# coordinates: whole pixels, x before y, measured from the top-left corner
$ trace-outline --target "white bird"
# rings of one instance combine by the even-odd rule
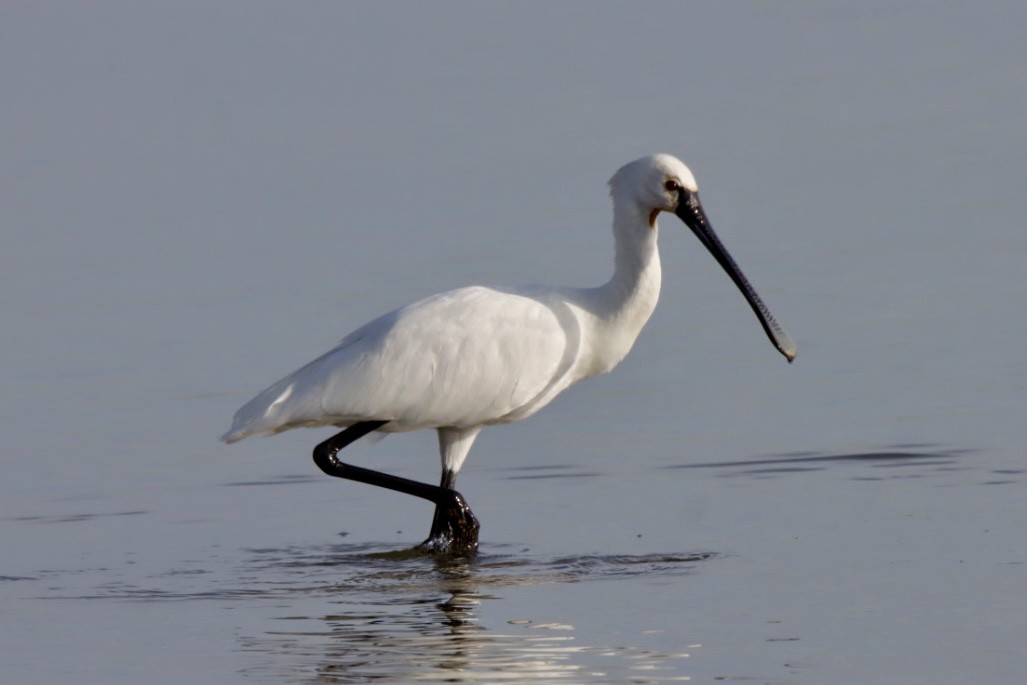
[[[796,356],[796,347],[762,302],[712,230],[699,200],[697,184],[689,168],[672,155],[659,154],[638,159],[620,168],[609,182],[614,214],[615,266],[611,280],[595,288],[532,286],[513,288],[468,287],[438,294],[381,316],[346,336],[337,347],[265,389],[236,413],[231,430],[221,438],[229,444],[252,435],[269,435],[297,427],[334,426],[346,429],[314,448],[314,460],[327,474],[393,489],[434,501],[436,509],[429,538],[421,545],[429,551],[468,554],[477,550],[478,522],[454,487],[456,476],[483,426],[513,422],[533,415],[575,382],[611,370],[626,356],[656,306],[661,284],[657,221],[660,212],[673,213],[688,225],[740,288],[774,345],[791,362]],[[371,431],[388,433],[436,428],[442,461],[441,485],[434,486],[342,463],[335,456],[342,448]]]

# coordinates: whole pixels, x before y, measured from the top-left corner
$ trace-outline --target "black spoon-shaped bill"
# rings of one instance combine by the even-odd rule
[[[679,191],[679,202],[675,214],[689,227],[727,273],[740,290],[759,320],[764,330],[776,348],[791,362],[795,359],[797,352],[795,344],[761,299],[712,229],[697,194],[683,189]]]

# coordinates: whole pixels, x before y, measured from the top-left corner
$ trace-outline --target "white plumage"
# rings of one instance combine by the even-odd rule
[[[252,435],[267,435],[302,426],[347,426],[366,421],[385,421],[378,431],[393,432],[435,428],[439,433],[444,470],[455,476],[482,426],[510,422],[531,416],[574,382],[613,369],[627,354],[657,303],[661,279],[656,218],[661,211],[675,213],[691,227],[740,287],[776,346],[791,361],[796,349],[716,239],[699,204],[695,180],[686,165],[670,155],[652,155],[623,166],[609,181],[614,208],[615,268],[611,280],[595,289],[536,286],[516,288],[467,287],[435,295],[379,317],[345,337],[337,347],[269,387],[239,410],[224,440],[231,443]]]
[[[554,312],[541,301],[513,291],[469,287],[433,296],[382,316],[348,335],[336,348],[270,387],[240,410],[228,440],[233,441],[249,435],[273,433],[297,426],[328,424],[342,426],[360,419],[388,418],[394,431],[444,426],[462,427],[497,422],[535,400],[559,371],[561,376],[568,370],[562,362],[568,338]]]

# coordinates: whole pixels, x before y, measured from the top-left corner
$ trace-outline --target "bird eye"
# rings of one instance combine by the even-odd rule
[[[665,182],[664,186],[667,191],[675,192],[681,189],[680,185],[676,180],[670,179]]]

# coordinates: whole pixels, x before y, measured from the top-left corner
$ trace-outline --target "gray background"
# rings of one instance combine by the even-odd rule
[[[434,681],[694,682],[907,683],[1013,682],[1026,673],[1024,451],[1027,137],[1027,12],[1022,3],[225,3],[5,2],[0,9],[0,424],[1,672],[4,682],[289,682]],[[726,277],[675,218],[661,220],[664,288],[658,309],[629,358],[611,375],[579,385],[529,422],[484,432],[459,483],[484,525],[480,562],[457,568],[366,555],[419,542],[432,515],[426,503],[319,476],[308,450],[328,432],[299,431],[227,447],[216,441],[244,400],[374,316],[432,292],[471,283],[602,283],[612,268],[606,179],[621,163],[657,150],[680,155],[695,171],[712,224],[800,348],[795,365],[781,361]],[[352,450],[351,459],[412,478],[437,479],[435,436],[423,432]]]

